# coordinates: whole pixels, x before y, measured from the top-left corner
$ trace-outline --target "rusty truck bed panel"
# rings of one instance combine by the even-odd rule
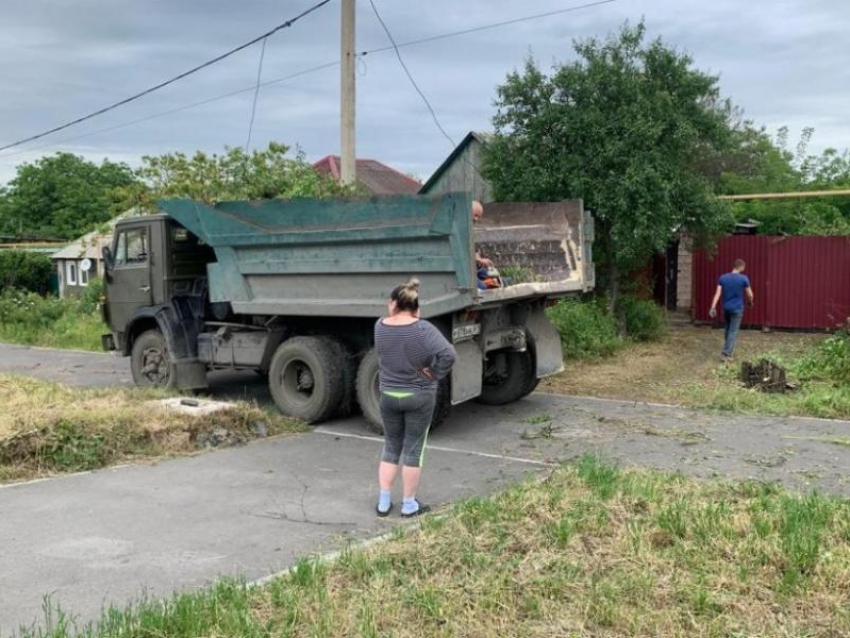
[[[556,203],[495,203],[486,205],[485,216],[474,228],[476,249],[483,255],[491,259],[509,285],[504,288],[485,290],[478,302],[485,304],[542,296],[555,296],[585,292],[594,287],[594,271],[592,259],[593,224],[580,199]]]

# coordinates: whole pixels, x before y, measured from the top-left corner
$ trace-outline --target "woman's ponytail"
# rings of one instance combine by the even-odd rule
[[[419,310],[419,293],[420,283],[418,279],[414,278],[405,283],[398,286],[391,292],[391,300],[395,302],[398,310],[402,311],[415,312]]]

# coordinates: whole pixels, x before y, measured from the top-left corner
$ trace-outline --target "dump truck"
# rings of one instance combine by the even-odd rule
[[[207,373],[219,370],[252,370],[267,378],[271,396],[282,413],[313,424],[360,408],[369,423],[380,430],[378,362],[373,346],[375,320],[386,314],[389,292],[412,277],[420,279],[420,315],[437,326],[457,350],[457,363],[439,388],[435,424],[445,418],[451,406],[472,399],[491,405],[510,404],[533,391],[540,379],[563,370],[561,341],[546,313],[547,306],[593,288],[592,219],[579,200],[545,204],[487,203],[485,217],[473,225],[470,196],[457,193],[438,196],[396,196],[367,198],[242,201],[213,204],[177,199],[158,202],[159,213],[119,220],[111,245],[103,249],[105,272],[103,318],[111,331],[102,338],[104,349],[129,357],[135,384],[197,391],[207,387]],[[504,276],[502,287],[481,290],[477,283],[476,250],[489,257]]]

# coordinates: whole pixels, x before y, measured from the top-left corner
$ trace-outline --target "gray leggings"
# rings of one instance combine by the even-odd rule
[[[385,437],[382,461],[398,465],[400,460],[408,467],[421,467],[423,461],[425,444],[436,401],[436,392],[419,390],[381,391],[381,413],[384,426]]]

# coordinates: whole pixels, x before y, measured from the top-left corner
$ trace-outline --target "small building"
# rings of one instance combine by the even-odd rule
[[[60,298],[82,293],[93,279],[102,277],[104,273],[104,266],[102,260],[102,248],[111,245],[115,226],[119,220],[143,214],[137,209],[133,208],[117,216],[97,229],[68,244],[60,250],[53,253],[51,257],[56,267],[56,273],[58,277],[58,290]]]
[[[356,159],[356,184],[373,195],[387,195],[416,194],[422,185],[419,181],[381,162],[370,159]],[[339,156],[329,155],[313,164],[313,168],[320,174],[332,176],[336,181],[340,181],[341,171],[341,161]]]
[[[58,279],[58,291],[60,298],[82,293],[93,279],[103,276],[103,269],[101,251],[104,246],[108,246],[111,242],[114,223],[110,222],[109,230],[96,230],[72,242],[60,250],[52,254],[51,258],[55,265]]]
[[[443,194],[453,192],[471,192],[474,199],[485,203],[494,201],[492,185],[481,173],[483,166],[483,154],[488,141],[492,138],[491,134],[473,131],[468,134],[436,170],[420,189],[420,194]]]

